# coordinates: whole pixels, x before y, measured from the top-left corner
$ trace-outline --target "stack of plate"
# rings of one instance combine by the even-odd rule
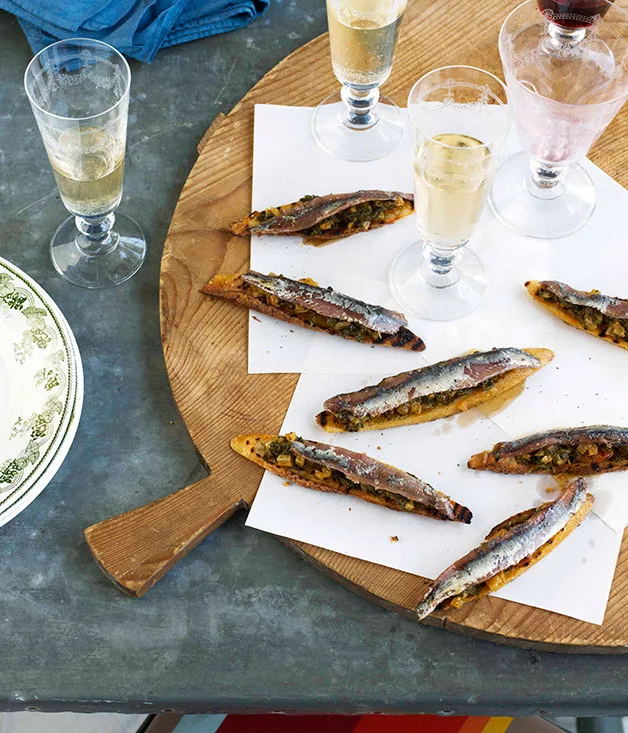
[[[67,322],[58,307],[39,285],[13,265],[0,257],[0,526],[11,520],[33,501],[51,480],[63,461],[73,441],[79,421],[83,399],[83,376],[81,360],[75,339]]]

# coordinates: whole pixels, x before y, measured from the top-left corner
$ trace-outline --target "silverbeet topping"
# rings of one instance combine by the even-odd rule
[[[323,288],[308,278],[296,280],[279,275],[265,275],[252,270],[239,276],[241,280],[278,299],[314,311],[320,315],[342,321],[356,322],[371,330],[388,334],[394,334],[402,327],[407,326],[407,321],[404,315],[376,305],[370,304],[334,290],[332,287]]]
[[[580,469],[592,470],[596,473],[602,471],[610,461],[620,461],[628,466],[628,446],[607,446],[593,442],[589,443],[581,443],[576,446],[555,444],[544,447],[530,454],[517,455],[515,460],[523,465],[549,472],[555,471],[560,472],[568,467],[577,472]]]
[[[412,213],[413,209],[413,195],[394,191],[362,190],[357,192],[319,196],[308,195],[293,203],[271,207],[262,211],[254,211],[248,216],[232,225],[232,232],[237,236],[243,236],[247,234],[293,235],[297,234],[303,237],[304,241],[315,244],[349,236],[353,234],[392,223]]]
[[[330,287],[322,287],[308,278],[297,280],[278,275],[250,271],[242,274],[217,274],[200,291],[211,297],[232,301],[243,307],[259,311],[277,319],[355,341],[412,351],[422,351],[426,348],[423,340],[407,328],[407,320],[404,315],[375,304],[371,304],[337,291]]]
[[[341,430],[354,431],[376,427],[378,423],[384,426],[402,423],[414,423],[445,416],[444,414],[466,409],[463,400],[475,404],[488,400],[495,394],[505,390],[511,384],[515,384],[551,360],[553,353],[546,349],[525,350],[509,347],[476,352],[384,378],[380,382],[352,392],[335,395],[324,401],[324,410],[316,417],[319,424]]]
[[[470,458],[468,464],[471,469],[488,470],[504,473],[526,474],[530,473],[590,475],[628,469],[628,428],[600,425],[584,427],[554,430],[525,437],[512,441],[496,444],[492,450],[479,453]]]
[[[366,231],[375,225],[389,223],[395,220],[399,204],[397,200],[391,201],[380,201],[366,202],[342,211],[326,219],[322,222],[308,229],[302,230],[302,235],[306,237],[316,237],[321,235],[332,236],[342,236],[349,232],[355,232]]]
[[[419,414],[425,409],[448,405],[462,397],[479,392],[487,391],[496,384],[498,377],[488,379],[473,387],[419,396],[399,406],[377,416],[383,420],[411,414]],[[367,420],[371,419],[371,416],[360,418],[344,410],[333,416],[345,427],[348,432],[356,432],[361,430]],[[324,410],[320,418],[320,423],[323,427],[327,422],[327,414]]]
[[[346,236],[346,232],[353,232],[366,231],[374,225],[389,223],[395,220],[398,210],[403,203],[401,199],[378,201],[369,201],[352,206],[328,217],[316,225],[299,231],[300,234],[306,237],[314,237],[322,235],[329,236]],[[255,220],[261,224],[277,217],[276,210],[267,209],[255,215]],[[301,198],[298,203],[304,203],[314,200],[316,196],[309,195]]]
[[[379,332],[356,322],[351,322],[319,314],[313,310],[301,305],[282,300],[277,296],[269,294],[253,285],[243,281],[242,291],[249,293],[265,304],[279,309],[283,312],[302,321],[308,326],[322,329],[359,342],[378,343],[384,341],[386,335],[390,340],[390,334],[383,335]],[[413,338],[413,334],[405,328],[400,328],[398,340],[400,346]]]
[[[290,470],[305,479],[324,481],[328,483],[333,483],[346,494],[365,494],[382,499],[386,505],[403,511],[410,512],[420,508],[421,512],[440,519],[440,513],[435,509],[400,495],[365,484],[353,481],[340,471],[316,464],[293,451],[288,440],[281,436],[264,447],[261,456],[267,462]],[[295,438],[300,442],[302,438]]]
[[[315,490],[341,494],[350,494],[362,499],[391,509],[429,516],[436,519],[453,521],[469,524],[473,515],[469,508],[460,504],[412,474],[366,455],[340,447],[299,438],[294,432],[282,436],[258,434],[234,436],[230,444],[236,452],[268,470],[293,482]]]
[[[595,307],[573,304],[558,296],[542,285],[538,291],[538,296],[549,303],[557,303],[561,309],[573,315],[582,326],[586,330],[611,339],[616,342],[628,340],[628,319],[610,317]],[[592,291],[592,295],[599,294],[599,291]]]

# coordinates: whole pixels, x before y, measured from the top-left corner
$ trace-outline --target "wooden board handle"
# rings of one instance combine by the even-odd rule
[[[208,477],[179,491],[141,507],[85,528],[84,533],[95,560],[108,579],[123,592],[136,598],[141,597],[175,564],[214,530],[245,505],[243,501],[221,496],[211,488],[212,477]]]

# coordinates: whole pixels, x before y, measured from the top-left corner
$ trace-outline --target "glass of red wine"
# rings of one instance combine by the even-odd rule
[[[607,12],[610,6],[608,2],[597,0],[537,0],[539,9],[547,19],[563,28],[574,29],[582,29],[590,27]],[[611,4],[615,0],[610,0]]]
[[[614,0],[537,0],[538,8],[548,22],[548,42],[545,49],[547,53],[558,56],[563,56],[578,52],[577,48],[585,38],[588,30],[594,26],[602,19],[614,2]]]

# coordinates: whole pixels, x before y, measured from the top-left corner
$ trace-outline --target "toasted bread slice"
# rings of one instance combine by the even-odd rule
[[[362,190],[356,192],[318,196],[306,196],[296,202],[260,211],[255,211],[232,225],[232,234],[241,237],[249,235],[302,236],[305,243],[319,245],[384,226],[413,213],[413,195],[394,191]]]
[[[425,345],[421,338],[407,328],[405,316],[379,306],[368,304],[328,288],[319,287],[312,279],[294,280],[280,276],[250,272],[242,275],[230,274],[218,274],[200,290],[206,295],[232,301],[237,304],[294,325],[364,343],[416,351],[424,351]],[[247,278],[255,279],[255,283],[261,283],[267,290],[248,282]]]
[[[472,514],[468,508],[459,504],[413,475],[365,455],[341,448],[299,438],[295,435],[250,434],[237,436],[232,439],[231,446],[238,453],[282,478],[309,488],[330,493],[348,494],[391,509],[428,516],[432,518],[470,523]]]
[[[524,381],[531,375],[549,363],[555,355],[551,350],[543,348],[527,348],[522,351],[538,360],[540,365],[536,367],[527,367],[513,369],[495,378],[494,383],[487,389],[480,387],[466,393],[448,404],[425,407],[419,412],[409,412],[403,416],[392,410],[387,414],[369,416],[360,419],[361,427],[347,427],[347,423],[332,411],[327,409],[316,416],[316,422],[328,432],[339,432],[369,430],[379,430],[387,428],[412,425],[442,419],[468,410],[496,398]],[[365,388],[366,391],[373,388]]]
[[[597,290],[587,291],[577,291],[564,284],[553,281],[542,281],[532,280],[525,283],[525,287],[534,300],[555,316],[567,324],[622,348],[628,350],[628,328],[625,324],[628,320],[628,301],[603,295]],[[579,308],[596,310],[600,313],[597,324],[589,316],[587,324],[576,316]],[[546,285],[551,285],[555,292],[555,299],[549,299],[542,296]],[[578,298],[582,305],[569,304],[565,300],[561,300],[561,295]],[[615,312],[623,312],[621,316],[613,317],[606,312],[609,304],[615,305]]]
[[[594,505],[594,497],[589,492],[582,507],[573,515],[565,526],[550,539],[529,556],[516,565],[497,574],[471,591],[463,593],[450,599],[444,606],[458,608],[468,602],[482,597],[490,593],[495,592],[521,575],[529,568],[544,558],[570,535],[582,522]],[[487,540],[499,535],[501,533],[494,529],[487,536]],[[529,518],[530,514],[522,511],[521,515],[527,515],[521,520]]]
[[[619,426],[596,425],[582,427],[551,430],[522,437],[513,441],[499,442],[490,451],[483,451],[472,456],[467,463],[469,468],[508,474],[525,474],[574,475],[585,476],[628,469],[628,428]]]
[[[493,528],[479,546],[453,563],[438,576],[417,606],[417,614],[420,620],[437,609],[457,607],[497,590],[520,575],[554,549],[580,524],[593,505],[594,497],[587,492],[587,481],[581,477],[575,477],[557,499],[513,516]]]

